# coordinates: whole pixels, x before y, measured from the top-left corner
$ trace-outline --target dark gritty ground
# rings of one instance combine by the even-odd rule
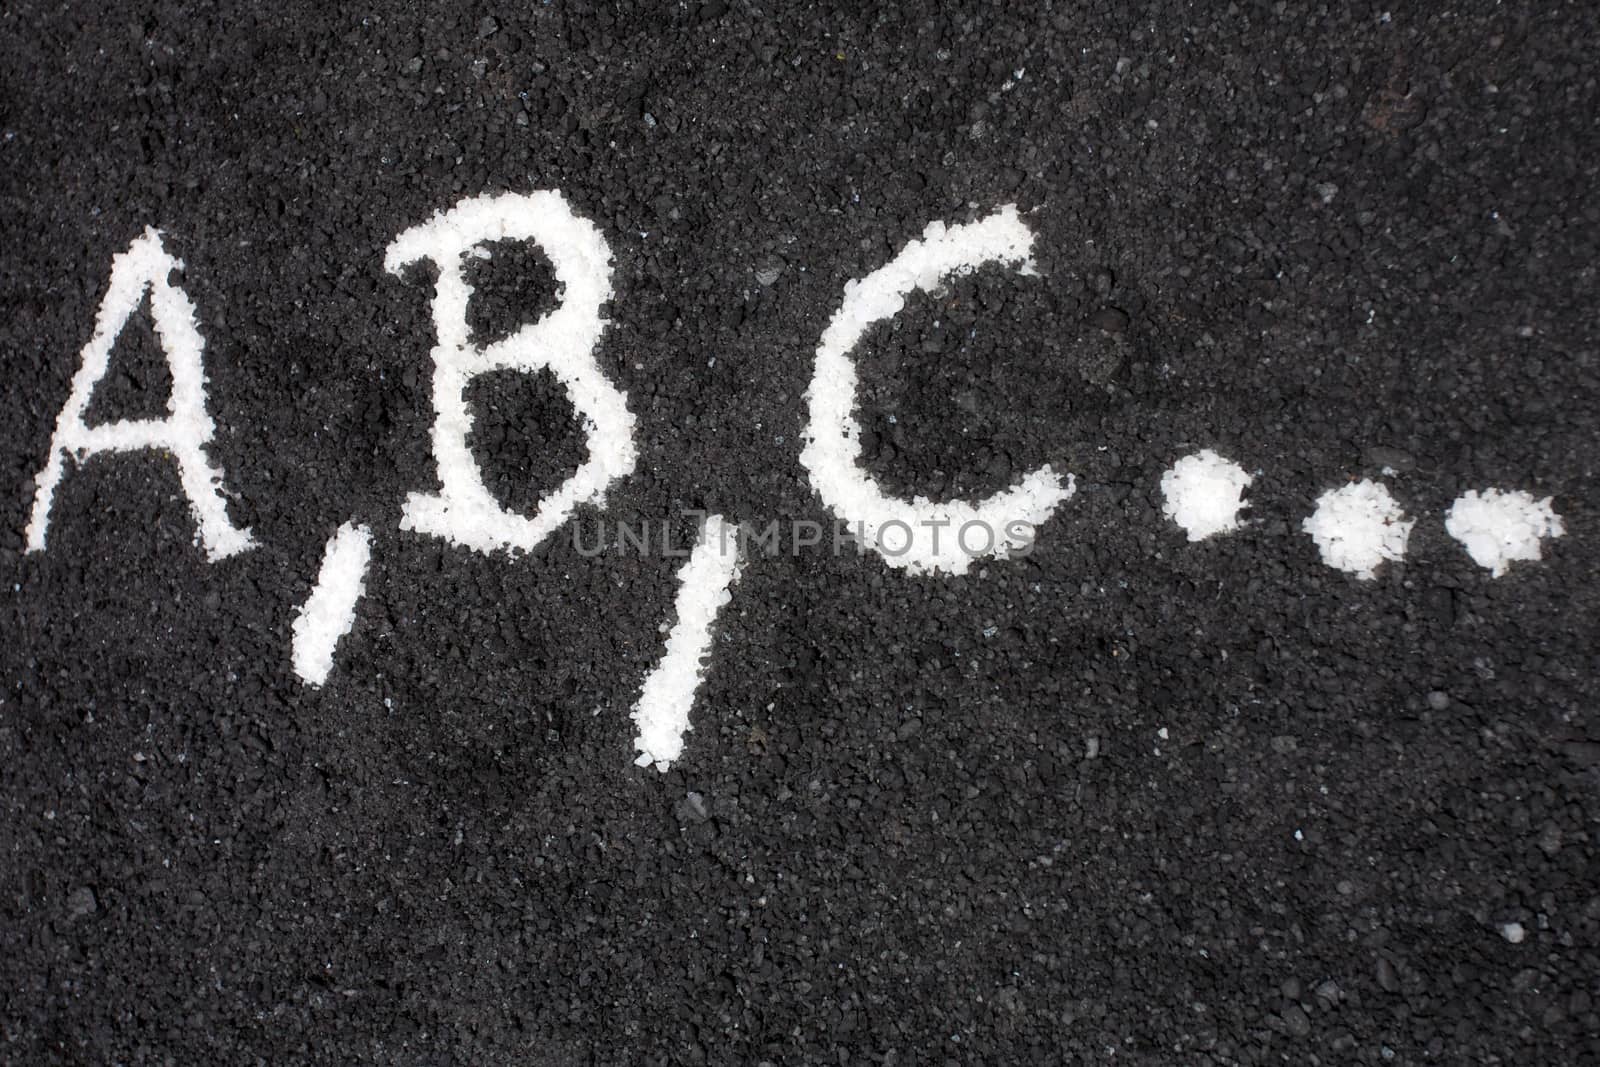
[[[11,384],[0,399],[0,566],[9,597],[0,706],[0,1055],[6,1062],[1580,1064],[1600,1058],[1600,796],[1596,621],[1600,504],[1592,487],[1597,419],[1595,17],[1581,5],[1464,3],[1441,15],[1281,6],[900,5],[891,13],[763,4],[300,7],[268,22],[243,4],[216,15],[159,5],[73,9],[18,2],[0,14],[0,347]],[[633,768],[629,711],[670,617],[677,560],[577,553],[564,535],[522,560],[477,556],[395,528],[406,492],[432,487],[429,273],[384,274],[382,251],[397,232],[468,195],[558,187],[612,244],[617,295],[599,357],[638,417],[639,471],[580,522],[674,519],[693,506],[743,521],[825,517],[797,461],[812,353],[846,281],[882,265],[930,220],[965,221],[1016,201],[1038,234],[1039,278],[987,270],[909,307],[858,351],[869,469],[895,492],[986,493],[1046,461],[1081,481],[1031,557],[957,579],[916,579],[852,555],[753,560],[722,622],[685,759],[666,775]],[[66,475],[44,556],[21,554],[31,487],[116,255],[147,225],[161,226],[199,311],[230,511],[262,547],[207,565],[169,459],[106,457]],[[502,500],[525,509],[583,459],[582,434],[552,378],[498,376],[474,384],[478,454]],[[1298,525],[1321,490],[1382,468],[1417,525],[1408,560],[1363,584],[1322,566]],[[333,527],[354,516],[378,531],[367,596],[324,690],[303,688],[289,669],[289,627]],[[1440,516],[1459,491],[1491,484],[1553,494],[1570,534],[1496,582],[1445,536]],[[1192,546],[1159,513],[1159,473],[1201,446],[1258,470],[1247,531]],[[556,302],[547,263],[529,253],[486,265],[474,325],[490,337]],[[132,325],[93,416],[159,414],[168,386],[149,327]]]

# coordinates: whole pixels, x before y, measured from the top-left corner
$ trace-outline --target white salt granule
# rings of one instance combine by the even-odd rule
[[[917,575],[965,574],[973,558],[1005,558],[1031,544],[1033,531],[1075,492],[1074,478],[1042,465],[1013,486],[979,501],[933,501],[921,495],[909,501],[886,495],[860,465],[860,426],[855,417],[857,376],[851,353],[870,326],[900,313],[910,292],[934,290],[944,278],[995,262],[1031,275],[1033,235],[1018,215],[1015,205],[1004,205],[992,216],[956,227],[933,221],[889,263],[845,287],[844,299],[823,334],[817,351],[813,377],[807,392],[808,420],[801,460],[814,490],[833,514],[861,532],[861,539],[889,565]]]
[[[695,696],[704,675],[704,661],[711,645],[711,628],[720,608],[731,599],[731,587],[738,579],[741,567],[738,526],[714,514],[707,518],[696,547],[678,575],[680,585],[675,602],[676,621],[670,632],[662,659],[647,677],[632,715],[640,732],[634,743],[639,752],[635,762],[639,767],[653,764],[664,773],[682,753],[684,733],[691,728],[689,719]]]
[[[347,522],[336,531],[327,544],[317,582],[292,626],[292,662],[297,675],[308,684],[321,687],[330,672],[336,643],[354,625],[356,604],[364,591],[364,579],[370,556],[370,531],[368,527]]]
[[[1564,523],[1551,507],[1551,496],[1538,501],[1526,490],[1505,491],[1492,487],[1481,494],[1471,489],[1456,500],[1446,515],[1445,527],[1448,534],[1464,546],[1473,560],[1497,578],[1504,575],[1512,562],[1541,560],[1543,539],[1561,537],[1565,532]]]
[[[1303,520],[1302,529],[1313,538],[1325,564],[1365,580],[1373,580],[1376,568],[1384,562],[1403,559],[1414,522],[1406,519],[1402,510],[1382,484],[1364,480],[1321,494],[1313,515]]]
[[[1207,448],[1177,461],[1161,478],[1161,488],[1164,496],[1163,513],[1185,530],[1190,542],[1199,541],[1219,533],[1232,532],[1240,527],[1239,510],[1249,505],[1242,501],[1242,493],[1254,480],[1240,466]]]

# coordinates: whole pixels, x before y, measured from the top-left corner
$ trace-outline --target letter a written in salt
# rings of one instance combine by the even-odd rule
[[[52,501],[70,455],[79,465],[93,455],[155,449],[170,453],[178,465],[182,485],[197,524],[199,541],[212,563],[246,550],[254,544],[249,531],[230,524],[221,487],[223,473],[205,457],[215,427],[206,410],[202,353],[204,342],[197,325],[195,307],[185,292],[167,279],[183,265],[164,251],[159,231],[149,228],[113,261],[109,288],[100,306],[93,335],[83,349],[67,402],[59,415],[45,466],[37,476],[35,497],[26,537],[29,552],[45,549]],[[167,418],[115,421],[88,427],[83,419],[95,389],[107,374],[111,349],[129,319],[138,309],[148,290],[156,334],[172,376]]]

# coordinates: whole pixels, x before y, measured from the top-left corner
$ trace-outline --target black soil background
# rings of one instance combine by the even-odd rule
[[[1326,5],[827,4],[272,5],[49,5],[20,0],[0,16],[0,595],[5,596],[0,740],[0,1059],[12,1063],[911,1064],[1600,1063],[1600,733],[1596,614],[1600,503],[1593,488],[1600,396],[1595,14],[1580,4]],[[1037,233],[1038,277],[981,269],[876,328],[858,352],[868,468],[896,493],[984,494],[1046,461],[1080,481],[1030,557],[933,580],[818,551],[752,560],[722,618],[684,759],[665,774],[633,767],[631,708],[671,620],[677,560],[612,551],[585,559],[565,531],[526,557],[482,556],[397,528],[406,493],[431,488],[429,268],[388,276],[382,253],[396,233],[469,195],[558,188],[612,245],[615,295],[598,357],[638,416],[639,469],[577,526],[718,512],[741,523],[827,518],[798,461],[812,354],[846,282],[880,266],[930,221],[967,222],[1014,201]],[[22,551],[31,490],[116,255],[149,224],[161,228],[199,311],[229,510],[261,546],[215,566],[205,561],[170,458],[150,453],[68,467],[43,555]],[[477,454],[505,503],[525,509],[583,459],[582,427],[551,377],[503,375],[474,383]],[[1322,565],[1299,524],[1320,492],[1358,477],[1383,477],[1417,523],[1407,560],[1362,583]],[[290,669],[289,631],[333,528],[353,517],[376,530],[369,588],[324,689],[303,687]],[[1570,532],[1496,581],[1444,534],[1441,515],[1460,491],[1493,485],[1551,495]],[[1203,446],[1258,470],[1245,531],[1194,545],[1160,515],[1159,474]],[[507,248],[481,268],[474,327],[492,337],[560,299],[541,255]],[[94,418],[160,413],[168,383],[147,322],[123,334]]]

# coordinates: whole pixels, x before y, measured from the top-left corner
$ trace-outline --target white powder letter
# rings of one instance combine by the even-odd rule
[[[486,195],[469,199],[396,237],[387,251],[385,267],[396,274],[419,259],[431,259],[440,271],[432,308],[437,337],[434,350],[433,400],[436,416],[431,437],[442,491],[409,494],[400,527],[436,535],[481,552],[530,550],[565,522],[578,504],[601,501],[610,483],[631,473],[635,465],[634,421],[623,396],[601,372],[593,353],[606,325],[600,310],[611,295],[610,251],[597,227],[575,215],[559,191],[543,191],[527,194]],[[567,391],[587,430],[589,458],[566,482],[544,498],[532,518],[504,510],[488,491],[467,442],[472,421],[465,395],[466,386],[475,376],[498,370],[532,371],[548,366]],[[562,304],[546,316],[485,347],[470,343],[466,314],[472,290],[464,279],[463,259],[486,243],[509,240],[535,241],[546,254],[564,291]]]
[[[669,634],[664,656],[646,679],[632,715],[640,732],[634,743],[640,753],[634,763],[639,766],[654,764],[664,773],[681,754],[695,694],[703,678],[705,658],[710,650],[712,625],[720,608],[731,600],[731,586],[737,581],[741,568],[738,526],[717,515],[708,516],[695,549],[679,572],[679,589],[675,602],[676,621]]]
[[[1303,520],[1302,529],[1313,538],[1325,564],[1365,580],[1374,579],[1376,568],[1384,561],[1403,559],[1414,522],[1405,519],[1403,512],[1382,484],[1364,480],[1322,493],[1313,515]]]
[[[1217,534],[1235,531],[1241,524],[1237,513],[1249,504],[1242,502],[1242,493],[1254,480],[1240,466],[1207,449],[1177,461],[1161,478],[1161,488],[1164,496],[1163,513],[1185,530],[1189,541],[1196,542]]]
[[[292,661],[297,675],[308,684],[321,687],[330,672],[337,642],[354,625],[356,604],[363,593],[365,576],[370,556],[370,528],[347,521],[328,540],[317,582],[292,626]]]
[[[809,418],[801,461],[808,471],[811,485],[831,512],[854,528],[859,523],[863,540],[889,564],[915,574],[964,574],[973,558],[1003,558],[1033,543],[1033,531],[1076,491],[1072,475],[1061,478],[1047,464],[1027,475],[1019,484],[976,503],[959,500],[936,502],[920,496],[909,502],[885,495],[860,466],[860,427],[853,415],[858,381],[850,353],[871,325],[899,314],[909,293],[934,289],[945,276],[993,262],[1016,266],[1022,273],[1031,273],[1032,232],[1022,222],[1012,204],[975,223],[947,227],[938,221],[929,224],[920,240],[912,240],[889,264],[846,286],[843,301],[822,336],[807,397]]]
[[[1512,562],[1541,560],[1543,539],[1562,537],[1565,532],[1564,522],[1551,508],[1551,496],[1538,501],[1528,492],[1520,490],[1507,492],[1491,487],[1481,494],[1470,489],[1455,501],[1446,516],[1446,532],[1464,546],[1473,560],[1498,578],[1504,575]]]
[[[248,530],[233,527],[227,516],[221,487],[222,471],[209,463],[204,452],[215,427],[206,411],[202,359],[204,342],[197,325],[195,308],[184,290],[169,283],[169,274],[183,265],[164,251],[159,231],[149,227],[126,251],[114,257],[108,290],[98,310],[94,332],[83,349],[67,402],[59,414],[46,463],[36,478],[36,492],[27,531],[27,551],[44,550],[52,502],[69,454],[80,464],[94,454],[161,449],[173,454],[198,528],[198,538],[213,563],[250,548],[254,543]],[[166,419],[122,420],[89,427],[82,421],[94,390],[107,372],[111,349],[127,321],[139,307],[147,290],[150,294],[152,319],[173,380]]]

